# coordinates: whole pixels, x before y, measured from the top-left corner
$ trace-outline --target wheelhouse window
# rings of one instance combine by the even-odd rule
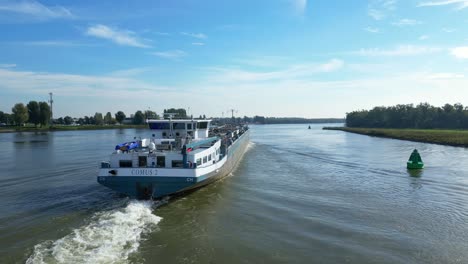
[[[197,128],[200,129],[207,129],[208,127],[208,122],[198,122],[197,124]]]
[[[149,125],[150,129],[161,130],[169,130],[170,128],[170,127],[169,123],[149,123]]]
[[[132,167],[132,160],[120,160],[119,163],[119,167]]]
[[[211,161],[212,157],[211,158],[211,153],[208,157],[208,161]]]
[[[191,123],[187,123],[187,130],[191,130],[192,128],[192,124]]]
[[[173,124],[173,129],[178,129],[185,130],[185,123],[173,123],[172,126]]]
[[[202,159],[200,158],[196,160],[197,167],[198,166],[202,164]]]
[[[206,163],[207,161],[207,157],[206,155],[203,159],[203,163]]]
[[[181,160],[172,160],[172,167],[175,168],[183,168],[183,161]]]
[[[157,156],[157,167],[161,168],[165,167],[165,156]]]
[[[139,156],[138,159],[139,163],[139,167],[146,167],[147,165],[147,157],[145,156]]]

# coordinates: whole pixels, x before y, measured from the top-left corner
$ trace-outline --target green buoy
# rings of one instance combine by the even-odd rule
[[[420,155],[416,149],[415,148],[413,152],[412,152],[410,157],[407,163],[407,169],[422,169],[424,166],[424,164],[422,160]]]

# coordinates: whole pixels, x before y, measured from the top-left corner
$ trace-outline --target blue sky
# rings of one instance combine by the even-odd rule
[[[0,111],[10,112],[15,102],[46,101],[50,92],[55,93],[54,115],[79,117],[97,112],[115,112],[122,110],[128,115],[138,110],[150,109],[159,113],[165,108],[176,107],[190,108],[190,114],[213,116],[227,115],[227,109],[237,109],[239,116],[248,115],[315,117],[342,117],[348,112],[380,105],[427,102],[438,106],[448,103],[468,103],[468,0],[336,0],[200,1],[192,0],[170,1],[0,1]]]

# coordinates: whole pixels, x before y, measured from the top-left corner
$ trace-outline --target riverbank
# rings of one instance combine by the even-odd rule
[[[339,127],[324,127],[323,130],[336,130],[359,134],[371,136],[388,138],[420,142],[454,146],[461,147],[468,147],[468,130],[451,130],[429,129],[394,129],[372,128],[361,128]]]
[[[0,133],[26,132],[39,132],[60,131],[64,131],[87,130],[94,130],[117,129],[141,128],[147,128],[147,124],[143,125],[82,125],[78,126],[64,125],[58,125],[50,127],[28,127],[30,126],[24,127],[0,127]]]

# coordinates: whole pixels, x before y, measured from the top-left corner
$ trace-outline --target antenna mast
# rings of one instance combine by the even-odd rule
[[[232,119],[234,119],[234,112],[236,112],[237,114],[238,110],[234,109],[229,109],[228,112],[230,111],[232,115]]]
[[[53,123],[53,101],[54,103],[53,98],[53,93],[51,92],[49,93],[50,99],[49,98],[50,108],[50,125],[54,124]]]

